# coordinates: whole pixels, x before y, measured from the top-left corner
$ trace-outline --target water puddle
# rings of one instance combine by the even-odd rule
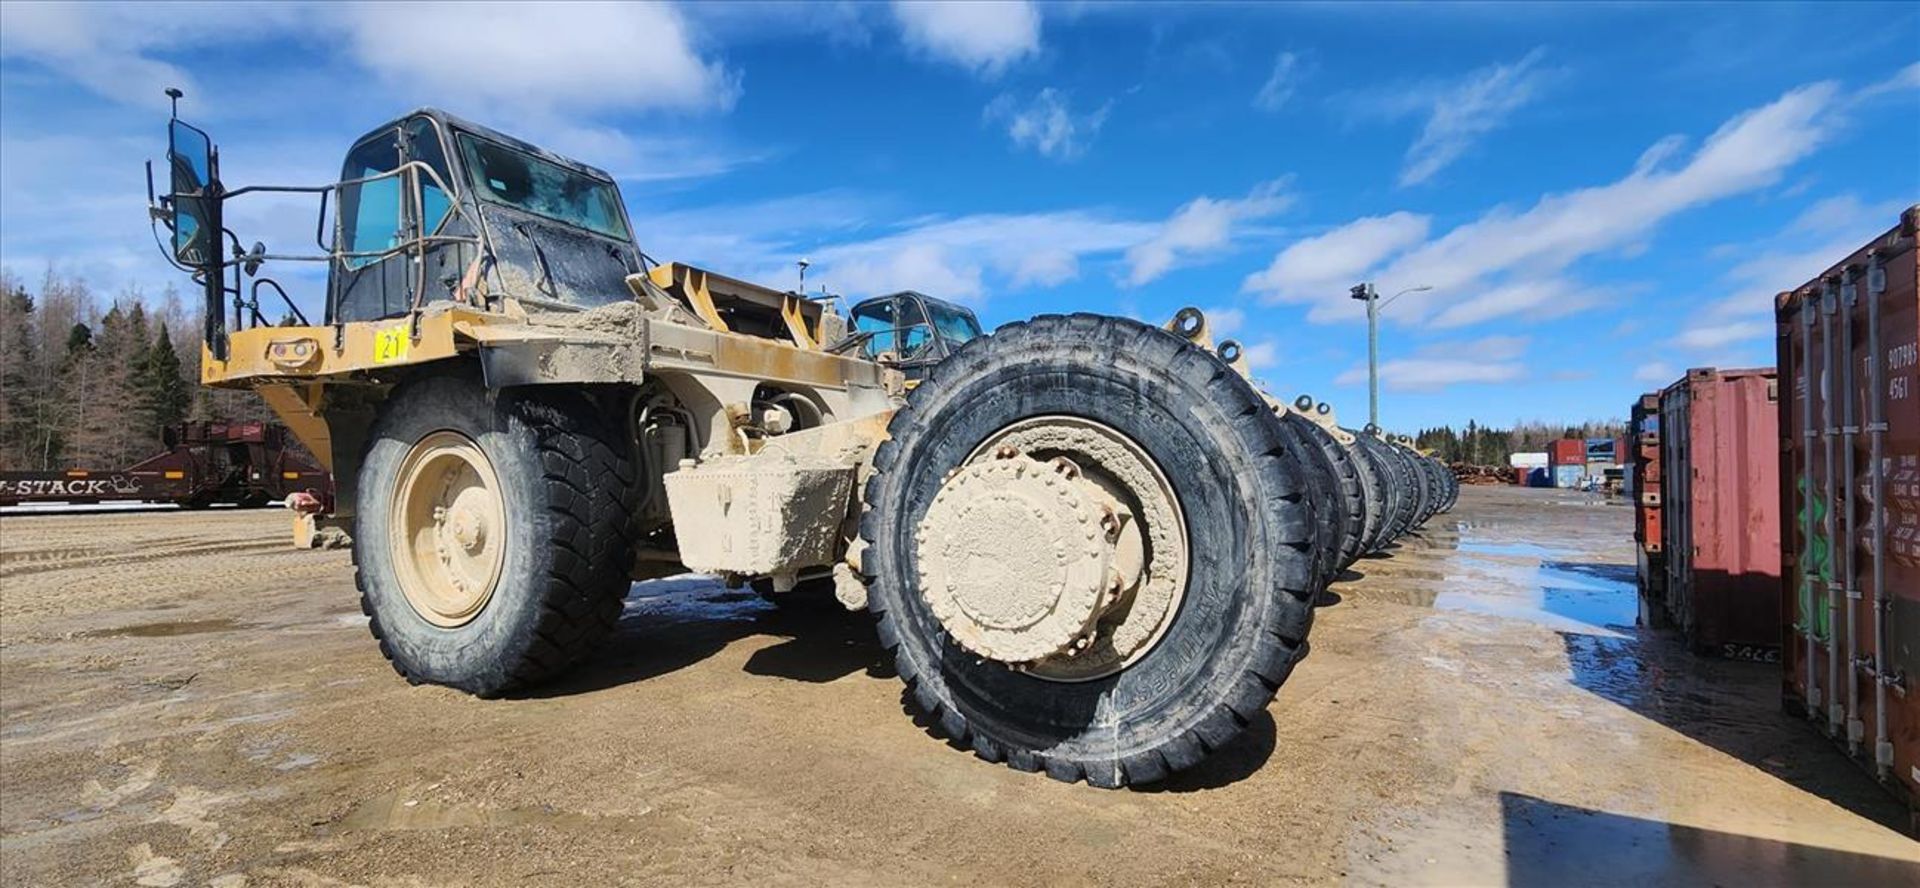
[[[169,637],[230,631],[247,628],[251,625],[225,618],[204,620],[156,622],[77,633],[76,638],[138,637],[142,638]]]
[[[1526,556],[1542,558],[1564,556],[1566,552],[1530,543],[1518,542],[1499,543],[1487,542],[1471,542],[1463,541],[1458,545],[1459,551],[1485,555],[1508,556]]]
[[[625,604],[625,615],[643,617],[651,624],[663,621],[674,623],[709,623],[752,622],[775,610],[775,606],[748,589],[729,589],[720,581],[700,574],[634,583]]]
[[[1606,569],[1614,566],[1545,561],[1535,563],[1500,561],[1478,558],[1460,558],[1456,562],[1461,571],[1448,577],[1444,587],[1435,595],[1432,607],[1528,621],[1555,630],[1622,638],[1620,630],[1632,631],[1638,615],[1637,593],[1631,579],[1622,580]]]
[[[1368,581],[1340,587],[1340,593],[1361,599],[1523,620],[1555,630],[1614,638],[1629,638],[1639,616],[1635,572],[1631,565],[1579,561],[1575,551],[1518,539],[1495,524],[1460,522],[1458,542],[1418,554],[1418,560],[1399,558],[1362,561],[1355,567]]]

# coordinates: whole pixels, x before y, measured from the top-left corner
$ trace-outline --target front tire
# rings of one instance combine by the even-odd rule
[[[882,643],[893,653],[912,703],[944,734],[986,760],[1105,787],[1150,782],[1193,765],[1228,742],[1266,706],[1304,652],[1317,590],[1312,568],[1320,551],[1295,440],[1246,380],[1208,353],[1167,333],[1126,319],[1078,315],[1011,324],[969,344],[933,370],[892,419],[866,491],[864,566]],[[925,594],[917,533],[945,480],[1008,429],[1055,416],[1065,423],[1090,422],[1123,437],[1151,462],[1177,501],[1184,557],[1180,593],[1150,645],[1116,671],[1066,679],[976,655],[954,640]],[[980,559],[1006,558],[1002,553],[978,552]]]
[[[372,631],[395,670],[410,681],[445,685],[491,697],[538,684],[561,674],[589,653],[616,623],[628,587],[635,535],[631,451],[581,394],[501,392],[493,396],[473,378],[440,374],[402,384],[387,401],[371,432],[359,476],[360,498],[354,524],[356,579]]]

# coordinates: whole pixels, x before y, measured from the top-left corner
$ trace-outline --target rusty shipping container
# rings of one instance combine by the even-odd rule
[[[1583,439],[1558,439],[1548,443],[1549,467],[1568,465],[1584,466],[1586,459],[1586,446]]]
[[[1658,628],[1669,625],[1666,609],[1666,565],[1663,547],[1661,496],[1662,492],[1659,426],[1659,393],[1647,393],[1637,399],[1630,410],[1630,443],[1623,446],[1634,502],[1636,555],[1641,625]]]
[[[1779,403],[1781,481],[1778,495],[1786,525],[1781,589],[1789,641],[1783,663],[1787,707],[1804,713],[1911,805],[1920,804],[1920,369],[1920,296],[1916,296],[1916,231],[1920,229],[1920,205],[1903,212],[1897,225],[1813,279],[1776,299],[1777,355],[1785,392]],[[1920,807],[1912,825],[1920,833]]]
[[[1773,368],[1733,370],[1694,369],[1661,392],[1659,441],[1662,476],[1662,546],[1666,564],[1667,615],[1696,651],[1736,659],[1772,661],[1779,657],[1782,637],[1779,590],[1778,409]]]

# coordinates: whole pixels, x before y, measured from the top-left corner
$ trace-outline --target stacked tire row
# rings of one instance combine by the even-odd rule
[[[1325,586],[1361,557],[1386,550],[1394,541],[1423,526],[1433,516],[1450,510],[1458,498],[1458,481],[1444,464],[1413,449],[1410,440],[1384,435],[1371,426],[1360,430],[1341,428],[1333,423],[1331,407],[1303,395],[1292,405],[1272,404],[1306,455],[1308,479],[1320,541],[1314,568],[1317,585]]]

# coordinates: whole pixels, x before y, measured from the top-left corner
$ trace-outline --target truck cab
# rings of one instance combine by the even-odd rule
[[[432,108],[422,108],[362,136],[349,151],[342,170],[337,216],[338,260],[329,270],[327,322],[366,321],[405,315],[416,303],[451,299],[485,309],[490,280],[528,304],[589,308],[627,297],[624,278],[641,270],[641,260],[617,186],[607,173]],[[417,267],[409,242],[421,242]]]
[[[853,329],[861,356],[876,360],[887,357],[911,379],[923,378],[931,367],[947,357],[962,344],[980,336],[982,332],[976,316],[965,307],[909,290],[860,301],[850,311]]]

